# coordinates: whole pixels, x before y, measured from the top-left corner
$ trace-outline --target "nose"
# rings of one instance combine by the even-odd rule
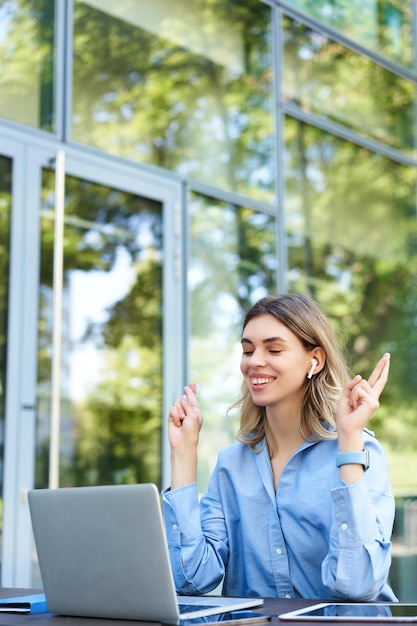
[[[265,359],[262,351],[258,349],[255,349],[252,354],[250,358],[250,363],[253,367],[262,366],[265,364]]]

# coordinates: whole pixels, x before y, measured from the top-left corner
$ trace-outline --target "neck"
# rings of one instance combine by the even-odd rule
[[[271,458],[278,455],[289,458],[299,447],[303,441],[299,428],[300,420],[300,414],[299,410],[286,412],[285,416],[267,407],[266,413],[267,427],[267,437]]]

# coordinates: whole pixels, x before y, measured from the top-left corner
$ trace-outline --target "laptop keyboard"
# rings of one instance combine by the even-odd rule
[[[200,605],[194,604],[179,603],[178,605],[180,613],[180,615],[191,612],[207,610],[209,608],[220,608],[220,605],[214,605],[216,604],[210,605],[204,604]]]

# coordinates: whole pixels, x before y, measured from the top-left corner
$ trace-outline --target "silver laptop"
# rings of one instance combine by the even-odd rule
[[[263,600],[259,598],[229,598],[220,596],[176,596],[163,522],[159,491],[154,484],[139,484],[33,490],[29,492],[29,506],[43,587],[49,611],[61,615],[156,621],[176,624],[184,620],[263,605]]]

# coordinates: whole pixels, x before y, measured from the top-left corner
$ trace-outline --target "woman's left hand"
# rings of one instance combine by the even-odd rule
[[[336,425],[338,436],[339,450],[342,451],[361,449],[362,441],[362,431],[366,426],[372,416],[379,406],[379,398],[387,382],[390,364],[390,354],[386,353],[378,362],[368,380],[363,379],[360,375],[355,376],[346,386],[339,400],[336,417]]]

